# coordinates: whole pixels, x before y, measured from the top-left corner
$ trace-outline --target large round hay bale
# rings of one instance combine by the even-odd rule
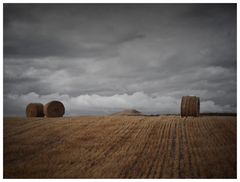
[[[200,101],[199,97],[193,96],[183,96],[181,102],[181,114],[182,118],[184,116],[195,116],[195,117],[199,116],[200,110]]]
[[[44,117],[43,106],[44,108],[43,104],[39,103],[31,103],[27,105],[26,110],[26,117]]]
[[[46,117],[62,117],[64,115],[65,111],[65,109],[63,103],[62,103],[59,101],[52,101],[48,103],[44,106],[44,113]]]

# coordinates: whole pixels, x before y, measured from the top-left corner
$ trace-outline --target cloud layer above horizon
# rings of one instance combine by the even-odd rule
[[[184,95],[198,95],[201,100],[201,112],[236,112],[236,4],[4,4],[4,115],[23,115],[27,103],[34,102],[40,102],[45,103],[51,100],[60,100],[66,105],[66,115],[97,114],[105,114],[128,108],[134,108],[146,113],[179,113],[180,98]]]

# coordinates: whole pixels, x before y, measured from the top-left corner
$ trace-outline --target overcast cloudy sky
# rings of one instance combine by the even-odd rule
[[[40,102],[44,104],[51,100],[59,100],[63,102],[66,108],[66,115],[99,114],[105,114],[121,110],[125,108],[134,108],[145,113],[180,113],[180,100],[183,95],[195,95],[201,98],[201,112],[236,112],[236,4],[230,4],[82,4],[4,4],[4,115],[24,115],[26,105],[31,102]]]

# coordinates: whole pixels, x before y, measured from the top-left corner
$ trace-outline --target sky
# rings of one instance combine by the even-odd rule
[[[3,66],[4,72],[4,94],[4,116],[24,116],[26,105],[33,102],[40,102],[44,104],[52,100],[59,100],[65,105],[66,115],[85,115],[108,114],[126,109],[133,108],[147,114],[176,114],[180,112],[181,97],[185,95],[192,95],[200,97],[200,112],[236,112],[236,88],[237,84],[236,53],[236,4],[4,4],[4,34],[3,38],[4,50]]]

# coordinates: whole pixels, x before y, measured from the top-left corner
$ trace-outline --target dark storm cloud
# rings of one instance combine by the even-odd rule
[[[93,113],[106,112],[111,110],[108,105],[118,108],[134,107],[146,112],[179,112],[179,102],[182,95],[197,95],[201,97],[203,111],[223,111],[236,112],[236,4],[87,4],[4,4],[4,100],[5,112],[9,114],[23,113],[24,107],[19,105],[34,101],[44,101],[61,98],[67,103],[72,113],[79,114],[73,107]],[[13,112],[10,107],[20,107]]]
[[[100,57],[108,54],[111,56],[115,51],[112,47],[120,46],[119,44],[143,38],[146,36],[134,30],[130,29],[119,33],[111,24],[114,20],[110,17],[101,14],[106,14],[103,10],[105,6],[77,5],[20,5],[22,4],[15,5],[5,4],[4,15],[5,28],[4,35],[4,53],[5,57],[41,57],[54,56],[77,57],[79,56],[84,57]],[[113,34],[106,34],[107,31],[113,31]],[[101,21],[105,22],[105,24],[101,25]],[[108,5],[110,11],[112,6]],[[110,25],[105,25],[109,21]],[[107,19],[101,20],[102,17]],[[88,13],[85,9],[89,9]]]

